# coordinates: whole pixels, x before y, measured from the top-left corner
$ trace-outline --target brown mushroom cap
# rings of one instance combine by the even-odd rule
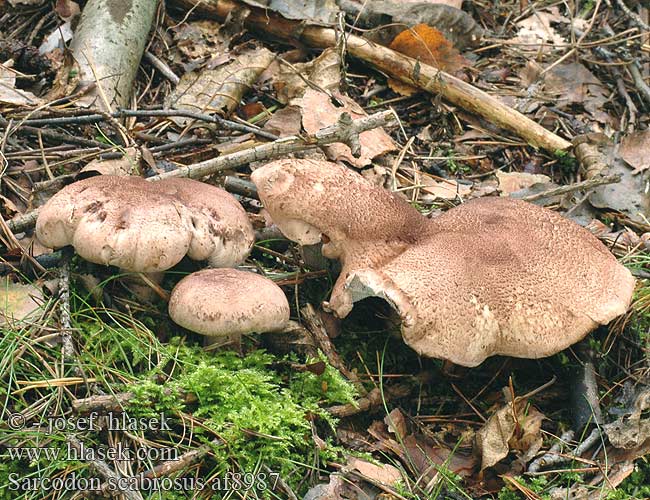
[[[206,336],[222,336],[239,335],[254,332],[262,333],[281,330],[288,324],[290,312],[287,299],[280,287],[265,277],[249,272],[232,269],[207,269],[189,275],[182,279],[173,290],[169,302],[169,313],[172,320],[184,328]]]
[[[628,309],[635,282],[629,271],[617,262],[602,243],[585,229],[549,210],[521,201],[505,198],[486,198],[469,201],[432,220],[409,211],[402,199],[365,181],[361,176],[337,164],[292,159],[290,163],[275,162],[256,170],[253,175],[261,199],[282,231],[288,219],[295,228],[303,220],[312,227],[312,232],[330,239],[334,233],[343,267],[328,306],[341,317],[346,316],[355,302],[369,296],[382,297],[395,307],[402,318],[402,333],[406,342],[419,353],[467,366],[476,366],[489,356],[499,354],[536,359],[556,353],[581,339],[598,325],[607,323]],[[350,200],[348,216],[336,205],[346,199]],[[371,221],[368,232],[362,232],[365,217]],[[381,209],[375,207],[388,197],[392,200]],[[384,219],[385,227],[377,231],[379,219]],[[354,182],[349,181],[350,175],[358,177]],[[326,215],[330,209],[335,217]],[[318,216],[325,217],[319,225]]]
[[[186,255],[195,260],[208,260],[212,266],[235,266],[246,258],[254,240],[254,233],[245,211],[231,195],[219,188],[189,179],[169,179],[152,183],[138,177],[97,176],[76,182],[66,187],[49,200],[41,210],[36,225],[36,234],[40,242],[49,247],[57,248],[71,244],[82,257],[94,263],[117,266],[130,271],[146,272],[163,271],[175,265]]]

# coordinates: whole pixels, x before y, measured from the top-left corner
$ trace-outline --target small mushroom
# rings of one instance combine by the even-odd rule
[[[212,267],[230,267],[239,264],[246,258],[254,241],[254,233],[245,211],[232,195],[219,188],[189,179],[174,178],[152,183],[135,176],[107,176],[93,177],[76,182],[64,188],[47,202],[41,210],[36,225],[36,234],[40,242],[49,247],[58,248],[72,244],[80,256],[94,263],[117,266],[125,270],[149,273],[169,269],[180,261],[186,254],[193,260],[207,260]]]
[[[467,202],[434,219],[427,219],[400,197],[371,184],[358,174],[340,165],[321,161],[291,159],[272,162],[251,174],[261,199],[274,221],[287,237],[303,245],[323,241],[323,255],[341,260],[342,270],[327,306],[340,317],[346,317],[355,302],[370,296],[382,297],[397,310],[402,320],[402,334],[405,342],[422,355],[448,360],[464,366],[477,366],[487,357],[498,354],[527,358],[537,358],[552,355],[579,341],[600,324],[606,324],[626,311],[631,300],[635,280],[600,241],[583,228],[551,211],[525,202],[508,198],[483,198]]]
[[[259,333],[280,331],[288,325],[290,312],[287,299],[283,291],[272,281],[255,273],[231,269],[206,269],[186,276],[178,283],[172,292],[168,307],[170,316],[175,323],[189,330],[209,337],[207,344],[222,338],[232,339],[245,334],[255,332]]]

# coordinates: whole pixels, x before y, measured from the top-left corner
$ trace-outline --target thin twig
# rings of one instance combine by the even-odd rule
[[[522,200],[530,202],[533,201],[548,197],[562,195],[573,192],[592,189],[598,186],[620,182],[621,176],[617,174],[608,176],[596,177],[580,182],[551,189],[538,193],[520,198]]]

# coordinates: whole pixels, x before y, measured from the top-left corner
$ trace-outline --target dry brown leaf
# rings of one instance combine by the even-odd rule
[[[472,186],[468,184],[462,184],[455,180],[451,179],[445,179],[438,181],[427,175],[422,175],[421,177],[422,191],[431,195],[433,195],[434,199],[454,200],[460,197],[461,199],[469,195],[472,190]]]
[[[421,62],[435,67],[450,74],[454,74],[470,64],[441,32],[425,24],[418,24],[412,28],[402,31],[391,43],[389,47],[396,51],[416,59]],[[389,86],[395,91],[403,95],[411,95],[419,90],[393,79],[389,79]]]
[[[384,421],[387,426],[390,433],[394,434],[397,439],[400,440],[404,439],[406,437],[408,430],[406,421],[404,416],[398,408],[394,408],[384,419]]]
[[[620,182],[597,187],[591,191],[588,197],[589,202],[594,208],[615,210],[623,213],[632,220],[646,225],[650,216],[650,196],[647,190],[647,186],[650,181],[650,171],[646,170],[634,176],[632,169],[616,154],[615,149],[611,143],[607,143],[602,146],[606,167],[600,174],[607,176],[616,174],[621,176]]]
[[[274,58],[274,54],[265,48],[248,48],[237,54],[234,60],[215,69],[208,69],[183,75],[179,83],[172,94],[166,99],[166,105],[172,108],[207,114],[217,113],[223,116],[228,116],[239,104],[244,94],[257,79]],[[182,126],[192,119],[182,117],[173,117],[173,121]]]
[[[80,174],[86,174],[91,173],[103,175],[114,175],[119,176],[138,175],[140,166],[140,153],[134,148],[126,148],[124,157],[117,159],[111,159],[107,160],[97,159],[93,160],[80,170]],[[80,178],[88,177],[83,175]]]
[[[32,284],[12,283],[8,277],[0,278],[0,325],[13,325],[24,321],[28,321],[38,315],[42,304],[46,301],[40,288]]]
[[[481,470],[492,467],[508,455],[511,449],[517,450],[527,458],[535,454],[541,446],[541,422],[544,416],[534,408],[520,402],[515,404],[516,418],[511,402],[496,411],[476,434],[475,444],[481,457]]]
[[[368,429],[368,433],[378,441],[374,444],[378,450],[395,454],[405,466],[410,469],[418,476],[423,476],[428,481],[434,480],[438,472],[437,466],[443,465],[448,469],[463,477],[471,476],[476,465],[476,460],[472,454],[467,454],[459,448],[453,450],[434,441],[421,434],[409,434],[399,442],[391,437],[385,423],[376,421]]]
[[[342,106],[335,105],[327,94],[309,88],[301,99],[295,99],[292,103],[298,105],[302,111],[302,125],[307,133],[312,134],[325,127],[333,125],[337,122],[339,117],[343,112],[347,112],[354,120],[367,115],[358,104],[348,97],[336,92],[331,93]],[[358,168],[361,168],[371,163],[372,159],[396,148],[393,141],[389,135],[381,128],[362,132],[359,136],[361,147],[361,154],[359,158],[355,158],[347,145],[338,143],[323,147],[329,160],[336,161],[343,160]]]
[[[382,464],[378,465],[356,457],[348,457],[348,460],[347,464],[348,468],[355,470],[365,477],[376,483],[380,483],[385,485],[392,486],[402,479],[401,472],[394,466],[387,464]]]
[[[399,0],[399,4],[436,4],[445,5],[459,9],[462,7],[462,0]]]
[[[553,101],[555,106],[559,108],[573,104],[580,104],[594,117],[601,120],[608,117],[601,109],[608,99],[608,91],[601,81],[583,65],[579,63],[565,63],[556,66],[544,75],[544,89],[547,94],[556,95],[557,99]]]
[[[264,130],[280,137],[284,137],[298,135],[301,129],[301,111],[299,107],[294,105],[289,105],[277,111],[271,117],[265,124],[263,128]]]
[[[328,24],[334,23],[339,10],[335,0],[301,0],[299,3],[294,0],[241,0],[246,4],[256,7],[261,7],[277,13],[288,19],[309,21]]]
[[[634,169],[632,175],[640,173],[650,168],[650,130],[645,130],[632,133],[622,138],[618,152],[620,157]]]
[[[533,174],[522,172],[512,172],[510,173],[499,171],[495,172],[499,183],[499,191],[501,192],[501,196],[508,196],[513,193],[532,186],[539,183],[546,184],[550,182],[551,180],[548,176],[540,174]]]
[[[273,86],[276,91],[278,100],[283,103],[287,103],[296,98],[302,97],[311,83],[311,88],[322,89],[328,91],[335,91],[339,89],[341,78],[341,62],[339,52],[333,48],[327,48],[318,57],[306,63],[299,63],[291,65],[280,64],[277,72],[273,76]]]

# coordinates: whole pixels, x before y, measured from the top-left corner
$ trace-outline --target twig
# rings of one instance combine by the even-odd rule
[[[163,462],[149,470],[137,476],[141,478],[151,479],[169,475],[187,468],[200,460],[211,451],[212,447],[223,445],[223,440],[216,438],[209,443],[207,443],[194,450],[189,451],[173,460]]]
[[[254,183],[232,176],[226,176],[224,180],[224,188],[226,191],[244,196],[248,198],[259,200],[257,189]]]
[[[70,262],[69,255],[66,255],[60,269],[60,283],[59,300],[60,320],[61,326],[60,333],[62,345],[63,357],[64,362],[70,361],[74,358],[75,350],[71,335],[72,328],[71,324],[70,305],[70,273],[69,264]]]
[[[180,78],[162,61],[154,55],[148,51],[145,51],[144,58],[166,78],[176,86],[180,82]]]
[[[365,396],[367,392],[355,373],[349,370],[340,358],[333,345],[322,322],[311,304],[308,304],[300,310],[303,322],[306,328],[312,335],[320,349],[325,355],[332,366],[337,369],[340,373],[354,384],[360,395]]]
[[[574,430],[568,430],[560,436],[559,440],[551,446],[551,448],[542,456],[536,459],[529,465],[528,472],[532,474],[539,472],[542,468],[554,465],[562,462],[564,457],[560,456],[559,454],[563,446],[572,440],[574,436]]]
[[[21,121],[19,127],[26,128],[37,126],[52,125],[79,124],[95,123],[107,120],[109,116],[113,118],[130,117],[173,117],[171,116],[183,117],[205,122],[219,125],[224,128],[248,133],[252,133],[270,140],[278,140],[277,136],[254,126],[239,123],[216,116],[182,110],[167,109],[151,110],[134,110],[120,109],[110,114],[103,114],[97,113],[74,116],[29,119]]]
[[[337,124],[320,130],[310,136],[304,137],[292,136],[280,139],[271,143],[265,144],[191,165],[169,172],[148,178],[151,181],[158,181],[166,178],[179,177],[199,178],[256,161],[261,161],[283,156],[287,154],[337,142],[345,142],[350,143],[354,137],[364,131],[384,126],[396,118],[392,111],[384,111],[347,122],[344,118],[340,118]]]
[[[384,400],[394,400],[406,397],[412,392],[412,388],[406,384],[400,384],[392,386],[386,387],[383,396],[379,388],[374,388],[365,396],[352,403],[334,406],[327,408],[328,413],[338,418],[353,416],[373,409],[381,407]]]
[[[112,146],[97,141],[85,139],[61,133],[55,132],[50,130],[37,128],[32,126],[27,126],[16,124],[15,128],[11,131],[27,135],[37,136],[40,134],[44,137],[61,142],[75,144],[88,147],[97,147],[103,149],[111,148]],[[6,129],[8,128],[9,124],[7,120],[0,116],[0,125]]]
[[[650,87],[646,84],[644,79],[639,69],[637,60],[635,61],[627,67],[638,91],[643,97],[646,103],[646,104],[650,106]]]
[[[135,395],[130,392],[125,392],[108,395],[102,395],[87,397],[89,398],[76,399],[72,401],[72,409],[74,413],[86,415],[92,412],[96,412],[100,414],[115,413],[119,413],[124,411],[124,406],[134,399]],[[178,396],[180,400],[186,404],[189,404],[197,401],[196,395],[190,392],[182,392],[179,394],[171,389],[164,389],[163,394],[170,396]]]
[[[589,449],[597,442],[601,439],[601,431],[599,427],[595,427],[589,435],[569,454],[561,454],[560,451],[562,444],[572,440],[574,435],[573,431],[567,431],[560,437],[560,441],[554,444],[547,453],[532,462],[528,469],[528,474],[537,474],[544,468],[565,463],[579,457]]]
[[[617,174],[615,175],[597,177],[580,182],[551,189],[538,193],[520,198],[521,200],[528,201],[533,201],[548,197],[562,195],[573,192],[591,189],[598,186],[620,182],[621,176]]]
[[[617,3],[623,12],[631,19],[633,23],[646,32],[650,31],[650,25],[644,22],[642,18],[635,13],[629,9],[629,7],[625,4],[624,0],[617,0]]]

